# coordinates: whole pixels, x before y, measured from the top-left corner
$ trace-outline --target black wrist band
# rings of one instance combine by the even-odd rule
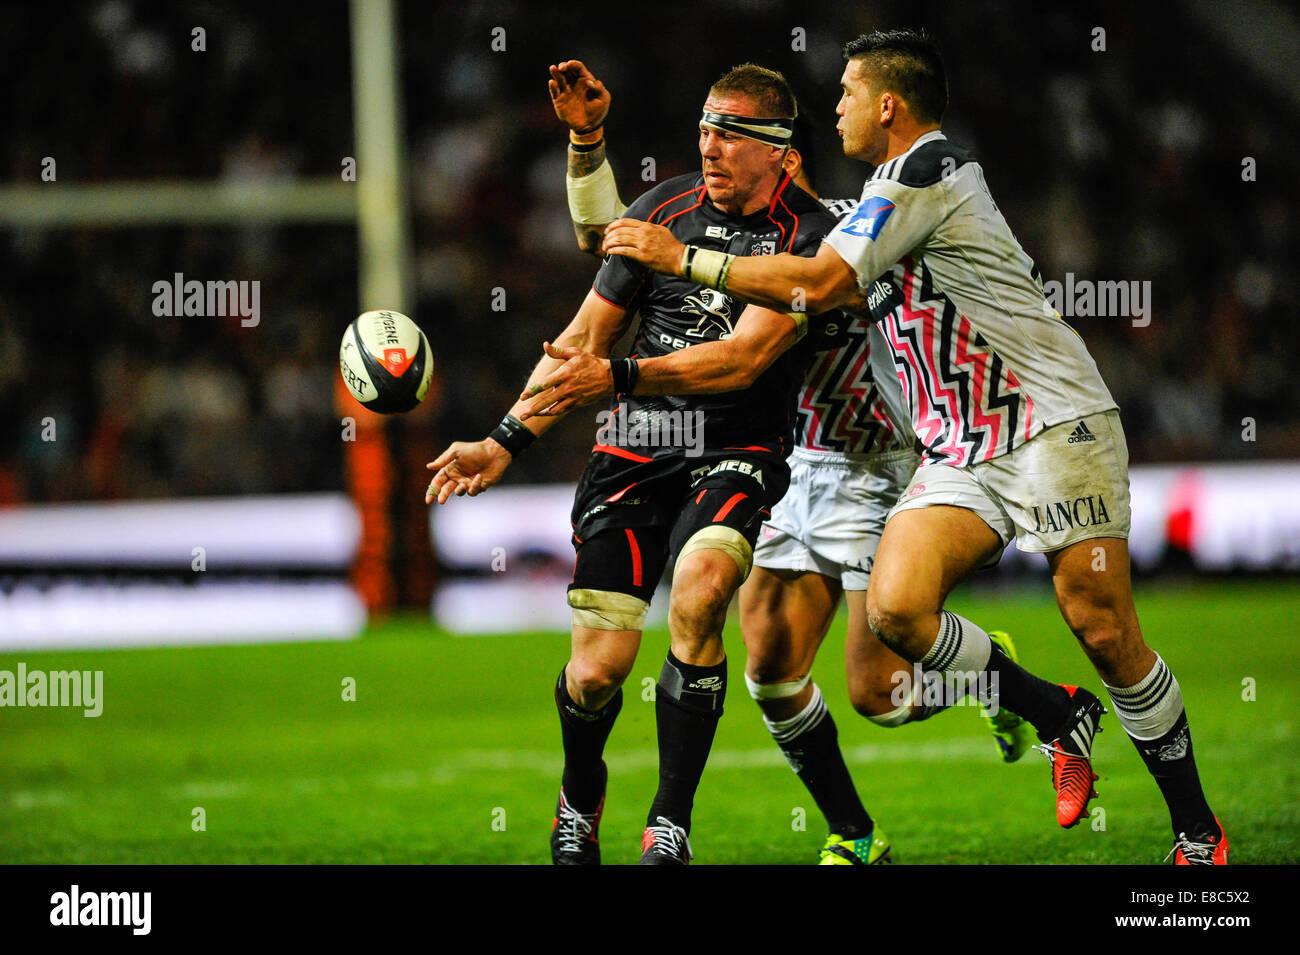
[[[616,394],[631,394],[639,379],[639,364],[635,357],[611,360],[611,370]]]
[[[532,432],[520,421],[511,414],[507,414],[491,433],[489,437],[496,441],[515,458],[536,439],[536,435]]]
[[[585,153],[594,151],[604,145],[603,138],[592,143],[576,143],[571,140],[568,146],[574,151],[580,153]]]
[[[601,129],[605,123],[605,119],[603,117],[600,121],[588,127],[581,129],[571,128],[572,132],[578,135],[586,135]]]

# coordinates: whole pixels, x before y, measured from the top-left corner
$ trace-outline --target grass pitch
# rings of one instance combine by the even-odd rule
[[[0,669],[102,669],[105,711],[96,719],[71,709],[0,708],[0,863],[544,863],[561,761],[551,688],[568,651],[564,633],[457,639],[416,620],[377,625],[358,642],[0,655]],[[828,637],[814,672],[840,728],[841,743],[865,803],[892,840],[898,863],[1159,863],[1171,845],[1166,812],[1157,790],[1112,714],[1094,749],[1099,779],[1093,818],[1068,832],[1056,827],[1047,762],[1033,751],[1014,766],[1001,764],[974,706],[956,707],[922,724],[886,731],[856,716],[848,706],[843,683],[842,619]],[[1300,680],[1295,663],[1300,591],[1292,582],[1201,582],[1140,588],[1138,606],[1146,634],[1177,674],[1187,704],[1203,783],[1228,831],[1233,863],[1300,862],[1296,709]],[[742,682],[743,647],[733,621],[726,636],[732,663],[729,699],[697,800],[692,837],[698,863],[813,863],[825,833],[816,808],[768,736]],[[668,640],[663,631],[647,633],[607,753],[611,776],[601,838],[606,863],[633,863],[657,776],[653,704],[643,700],[643,682],[657,677]],[[1028,667],[1050,679],[1101,686],[1060,620],[1050,592],[1036,589],[1000,596],[963,590],[949,606],[984,625],[1012,631]],[[355,702],[343,700],[345,678],[355,679]]]

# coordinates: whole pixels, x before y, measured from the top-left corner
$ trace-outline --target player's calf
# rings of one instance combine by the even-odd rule
[[[573,656],[565,667],[565,689],[575,704],[589,711],[600,711],[613,699],[625,681],[630,670],[630,665],[613,664],[605,660]]]
[[[1190,731],[1178,682],[1163,660],[1143,640],[1132,598],[1127,542],[1121,539],[1104,538],[1081,541],[1049,556],[1060,610],[1104,681],[1117,716],[1160,789],[1169,808],[1174,834],[1194,845],[1208,845],[1222,838],[1222,831],[1204,795],[1195,762]]]
[[[826,819],[829,832],[843,841],[872,836],[873,823],[857,793],[839,747],[837,727],[825,703],[819,687],[807,675],[791,680],[763,683],[753,680],[747,673],[746,682],[750,693],[763,711],[765,724],[793,770],[808,789]],[[790,701],[807,699],[803,705],[791,705]],[[784,715],[772,716],[773,709]]]
[[[927,705],[922,702],[923,691],[921,685],[913,681],[910,673],[904,673],[907,682],[895,684],[888,688],[875,685],[866,688],[850,686],[850,700],[856,712],[875,724],[885,728],[893,728],[924,720],[946,708],[946,705]]]
[[[750,543],[733,528],[720,526],[698,530],[681,548],[674,569],[669,619],[671,644],[656,691],[656,716],[660,762],[659,785],[646,821],[647,830],[689,833],[694,798],[710,749],[726,695],[727,669],[721,633],[730,599],[748,571],[752,552]]]

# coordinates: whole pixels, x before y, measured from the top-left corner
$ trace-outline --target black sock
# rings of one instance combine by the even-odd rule
[[[1190,732],[1178,682],[1163,660],[1158,656],[1149,673],[1131,687],[1107,686],[1116,714],[1162,792],[1170,811],[1172,827],[1175,835],[1184,833],[1193,838],[1219,834],[1219,829],[1203,793],[1195,763]]]
[[[656,710],[659,756],[659,785],[647,818],[647,826],[658,825],[658,817],[663,816],[689,832],[694,798],[712,743],[725,698],[727,673],[725,660],[714,666],[701,667],[681,662],[670,651],[656,689]]]
[[[621,687],[607,705],[598,711],[587,710],[573,701],[567,690],[565,672],[562,670],[555,688],[555,700],[560,717],[565,761],[562,783],[568,803],[580,812],[594,812],[603,796],[606,775],[602,760],[603,749],[622,704]]]
[[[819,688],[814,683],[812,700],[800,713],[790,719],[777,721],[764,717],[765,723],[795,772],[808,790],[827,822],[829,832],[850,839],[866,836],[872,829],[873,823],[857,793],[838,744],[837,728],[825,704]]]
[[[996,700],[998,705],[1023,718],[1033,725],[1041,741],[1047,742],[1056,737],[1062,725],[1073,711],[1070,694],[1060,685],[1038,677],[1016,664],[996,646],[992,646],[986,670],[992,679],[996,677]]]
[[[1130,737],[1161,791],[1170,810],[1171,824],[1175,834],[1186,833],[1191,837],[1217,835],[1219,830],[1203,792],[1195,762],[1189,727],[1185,713],[1180,713],[1174,725],[1158,739],[1144,740]]]

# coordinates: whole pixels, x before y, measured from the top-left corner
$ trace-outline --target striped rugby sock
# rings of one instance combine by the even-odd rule
[[[808,790],[826,820],[829,832],[850,839],[866,836],[872,831],[873,823],[857,793],[839,747],[837,729],[818,686],[814,682],[812,698],[802,711],[789,719],[774,721],[764,715],[764,722],[792,768]]]
[[[925,669],[948,673],[964,673],[968,678],[983,671],[988,673],[986,684],[990,697],[987,701],[1018,715],[1032,724],[1044,742],[1053,738],[1072,711],[1071,698],[1063,687],[1035,676],[1014,662],[992,643],[987,633],[974,623],[956,614],[943,610],[935,643],[920,662]]]
[[[1190,731],[1178,682],[1162,659],[1158,655],[1155,663],[1146,676],[1130,687],[1107,687],[1116,714],[1162,792],[1170,811],[1173,832],[1201,836],[1218,832],[1213,813],[1204,796],[1195,762]]]

